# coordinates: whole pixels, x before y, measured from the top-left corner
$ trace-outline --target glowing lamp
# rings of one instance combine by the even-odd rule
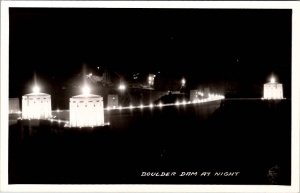
[[[120,84],[118,88],[120,91],[124,91],[126,88],[127,87],[123,84]]]
[[[276,81],[275,77],[272,76],[270,79],[270,83],[276,83]]]
[[[33,93],[40,93],[40,87],[36,85],[33,87]]]
[[[182,86],[185,86],[186,82],[187,81],[183,78],[181,81]]]
[[[89,87],[85,85],[85,86],[82,87],[82,91],[83,95],[89,95],[90,93],[90,88]]]

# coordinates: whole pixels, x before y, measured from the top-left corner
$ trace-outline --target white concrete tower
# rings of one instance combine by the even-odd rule
[[[71,97],[69,105],[70,109],[70,127],[88,127],[103,126],[104,124],[104,112],[103,101],[103,97],[96,95],[90,94],[90,89],[86,86],[84,87],[83,88],[83,93],[84,94]]]
[[[272,76],[269,83],[264,84],[264,94],[263,99],[283,99],[283,85],[279,83],[277,83],[275,77]]]
[[[33,91],[33,93],[27,94],[22,96],[22,118],[25,119],[48,119],[52,117],[51,102],[51,95],[44,93],[40,93],[40,90],[38,86],[34,86]]]

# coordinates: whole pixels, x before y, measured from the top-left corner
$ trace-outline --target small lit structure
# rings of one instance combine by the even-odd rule
[[[148,84],[151,88],[154,84],[154,80],[156,75],[154,74],[149,74],[148,79]]]
[[[23,96],[22,97],[22,115],[23,119],[47,119],[51,118],[52,115],[51,110],[51,95],[44,93],[40,93],[40,88],[36,85],[33,89],[33,93],[27,94]]]
[[[20,103],[19,98],[9,98],[9,112],[10,114],[15,113],[19,113],[21,111],[20,108]]]
[[[114,108],[118,107],[118,95],[113,95],[111,94],[107,96],[107,107]]]
[[[94,95],[89,93],[90,91],[89,87],[86,86],[82,88],[83,94],[81,95],[73,96],[70,100],[69,107],[70,105],[70,127],[88,127],[103,126],[104,124],[104,114],[103,101],[103,97],[102,97],[98,95]]]
[[[264,84],[264,94],[263,99],[283,99],[283,88],[282,84],[276,82],[276,81],[275,77],[272,76],[269,83]]]
[[[202,90],[190,90],[190,101],[193,101],[198,100],[204,98],[204,94]]]

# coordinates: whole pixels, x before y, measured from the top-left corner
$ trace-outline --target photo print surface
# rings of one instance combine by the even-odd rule
[[[8,184],[188,184],[203,185],[208,184],[229,185],[291,185],[291,25],[292,11],[288,9],[219,9],[105,8],[23,8],[9,8],[9,161]]]

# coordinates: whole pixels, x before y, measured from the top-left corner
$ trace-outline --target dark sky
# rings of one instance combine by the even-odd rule
[[[63,82],[81,71],[83,65],[92,68],[103,66],[124,75],[135,72],[154,72],[161,71],[162,75],[175,78],[184,76],[190,83],[222,81],[231,81],[241,83],[263,84],[271,73],[275,73],[283,84],[291,86],[291,10],[266,10],[260,9],[252,10],[241,9],[237,10],[209,9],[102,9],[95,8],[89,9],[76,8],[10,8],[10,72],[10,95],[17,95],[24,90],[26,82],[31,81],[34,73],[51,83],[51,78],[57,78]]]

